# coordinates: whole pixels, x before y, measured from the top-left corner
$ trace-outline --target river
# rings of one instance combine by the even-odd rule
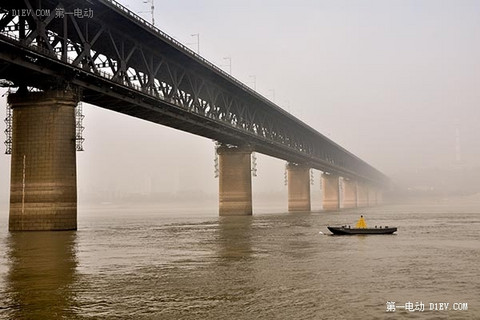
[[[140,210],[133,206],[80,209],[78,232],[37,232],[9,233],[7,229],[7,212],[0,212],[0,319],[408,319],[480,319],[480,203],[444,201],[439,203],[394,205],[333,212],[320,212],[297,214],[263,212],[249,217],[220,217],[212,210],[172,211]],[[332,225],[354,224],[362,213],[369,226],[398,226],[397,235],[331,236],[325,226]]]

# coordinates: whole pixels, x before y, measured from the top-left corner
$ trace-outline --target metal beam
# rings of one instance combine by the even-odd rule
[[[70,15],[70,19],[44,18],[35,16],[27,20],[28,28],[21,27],[21,17],[12,17],[9,8],[22,6],[13,0],[4,0],[0,6],[4,13],[0,15],[0,22],[5,26],[0,32],[0,60],[7,68],[0,73],[0,77],[14,81],[17,86],[26,85],[47,89],[61,82],[81,87],[83,91],[83,100],[113,110],[196,134],[225,143],[236,144],[248,144],[256,151],[292,162],[301,163],[317,169],[368,181],[375,184],[384,184],[389,181],[383,174],[304,123],[291,115],[168,36],[114,1],[108,0],[92,0],[88,2],[92,9],[100,14],[90,19],[83,19]],[[40,0],[35,3],[25,0],[25,7],[34,10],[40,2],[42,9],[51,9],[54,15],[56,8],[69,8],[80,5],[76,0]],[[21,41],[20,29],[28,30]]]

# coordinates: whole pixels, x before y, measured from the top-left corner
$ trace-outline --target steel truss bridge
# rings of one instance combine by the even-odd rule
[[[104,108],[209,138],[225,144],[238,145],[249,145],[254,151],[331,173],[381,186],[388,184],[388,178],[380,172],[303,122],[293,116],[118,3],[112,0],[2,0],[0,4],[0,77],[12,82],[15,87],[32,87],[42,90],[65,88],[79,91],[82,101]]]

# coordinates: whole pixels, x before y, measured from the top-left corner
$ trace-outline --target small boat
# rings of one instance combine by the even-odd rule
[[[375,228],[368,228],[363,215],[361,215],[358,221],[355,226],[355,228],[351,228],[350,226],[334,227],[327,227],[333,234],[338,235],[347,235],[370,234],[392,234],[397,231],[397,227],[390,227],[386,226],[384,227],[380,226],[378,229],[376,225]]]
[[[372,228],[353,228],[345,226],[337,227],[332,227],[328,226],[327,228],[335,235],[346,235],[379,234],[392,234],[397,231],[397,227],[387,227],[389,226],[382,227],[376,228],[378,227]]]

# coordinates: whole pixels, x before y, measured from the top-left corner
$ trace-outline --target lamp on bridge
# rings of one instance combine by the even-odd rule
[[[232,63],[231,58],[232,57],[228,56],[223,58],[224,60],[228,60],[229,62],[230,63],[226,66],[229,66],[229,73],[231,76],[232,72]]]
[[[253,82],[252,80],[253,86],[253,90],[256,91],[256,77],[255,75],[251,75],[248,77],[252,78]]]
[[[154,0],[144,0],[143,3],[149,3],[150,1],[151,5],[150,10],[152,23],[153,27],[155,25],[154,14]]]
[[[269,90],[272,94],[272,102],[275,102],[275,90],[273,89],[269,89]]]
[[[192,37],[197,37],[197,43],[196,41],[197,47],[197,54],[200,55],[200,40],[199,33],[194,33],[196,34],[191,34]]]

